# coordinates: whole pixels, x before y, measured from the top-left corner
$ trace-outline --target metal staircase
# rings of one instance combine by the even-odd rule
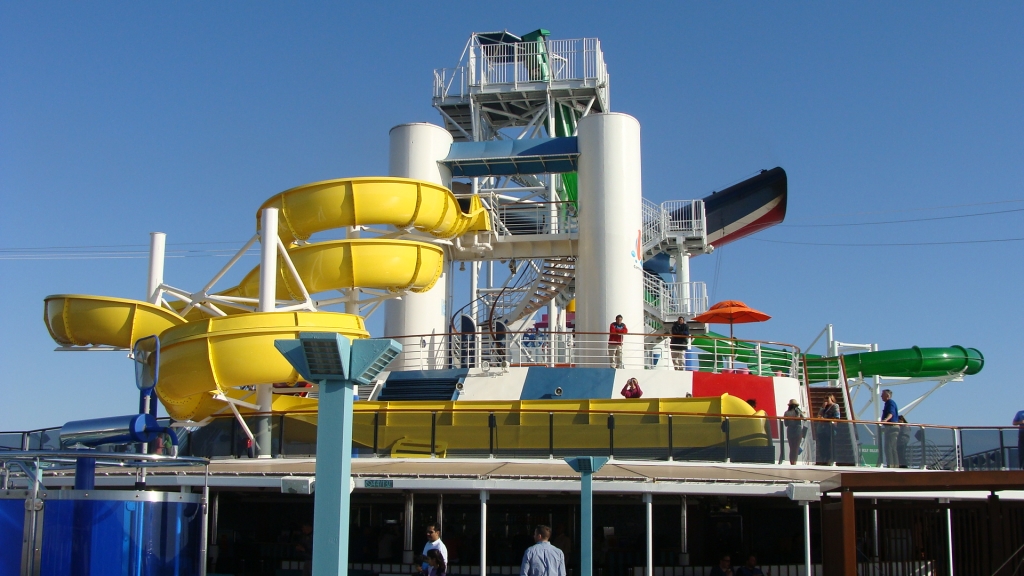
[[[510,324],[527,317],[531,315],[554,300],[563,307],[572,298],[572,294],[565,294],[571,289],[574,293],[575,257],[566,257],[529,261],[523,264],[523,271],[515,276],[505,288],[497,296],[491,307],[493,320]]]

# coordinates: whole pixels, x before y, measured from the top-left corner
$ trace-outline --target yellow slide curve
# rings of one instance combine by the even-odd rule
[[[274,339],[294,337],[301,331],[337,332],[351,339],[368,337],[361,316],[326,312],[289,312],[243,313],[210,318],[196,311],[183,318],[175,312],[145,302],[109,297],[61,294],[46,297],[43,318],[54,341],[63,346],[103,345],[130,348],[138,339],[158,334],[161,348],[157,393],[173,419],[198,421],[226,407],[213,396],[219,394],[255,402],[255,393],[242,387],[271,383],[294,383],[300,378],[273,346]],[[430,243],[388,239],[355,239],[303,244],[314,233],[347,226],[390,225],[446,238],[491,228],[488,216],[477,197],[471,199],[468,213],[461,211],[458,200],[444,187],[411,179],[375,177],[331,180],[297,187],[272,197],[260,208],[279,207],[279,234],[308,293],[357,288],[420,292],[431,289],[444,269],[444,250]],[[226,296],[257,298],[259,291],[259,270],[257,266],[236,286],[220,293]],[[279,265],[277,298],[301,299],[301,291],[284,265]],[[274,409],[294,409],[315,406],[315,400],[277,395]]]

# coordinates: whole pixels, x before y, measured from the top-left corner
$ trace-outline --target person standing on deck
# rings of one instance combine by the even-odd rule
[[[791,465],[796,465],[804,433],[804,415],[800,407],[797,399],[789,399],[788,408],[782,415],[788,419],[784,421],[786,434],[789,450],[789,458]]]
[[[628,329],[622,321],[624,317],[617,315],[614,322],[610,324],[609,330],[608,351],[612,368],[623,368],[623,335],[628,333]]]
[[[549,542],[551,531],[550,526],[538,525],[535,530],[534,535],[535,544],[526,550],[521,564],[520,576],[566,576],[565,560],[563,552]]]
[[[1017,412],[1013,420],[1013,425],[1018,426],[1018,467],[1022,470],[1024,470],[1024,410]]]
[[[835,423],[830,421],[817,422],[818,437],[817,440],[817,465],[829,465],[833,462],[835,457],[834,453],[835,433],[836,432]],[[818,412],[818,417],[823,420],[839,420],[841,413],[834,395],[828,395]]]
[[[894,424],[898,424],[899,416],[898,406],[892,398],[892,390],[886,389],[881,392],[881,398],[884,404],[881,419],[883,425],[881,433],[885,462],[888,468],[899,468],[899,460],[897,446],[899,427]]]
[[[671,325],[670,351],[674,369],[679,370],[686,370],[686,353],[689,347],[690,341],[690,331],[684,317],[680,316],[675,323]]]

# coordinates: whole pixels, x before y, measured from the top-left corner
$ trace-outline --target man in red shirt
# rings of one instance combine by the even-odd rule
[[[614,322],[610,324],[608,346],[609,355],[612,368],[623,368],[623,334],[629,333],[626,325],[622,322],[623,318],[621,315],[617,315]]]

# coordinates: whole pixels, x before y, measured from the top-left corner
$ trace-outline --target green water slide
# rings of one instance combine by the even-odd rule
[[[571,136],[575,134],[577,123],[582,113],[570,107],[559,103],[556,107],[556,117],[555,128],[556,136],[561,137]],[[577,207],[578,176],[577,172],[570,172],[561,174],[564,192],[568,201],[572,203],[573,207]]]
[[[841,357],[846,376],[925,377],[939,377],[962,372],[968,375],[978,374],[984,366],[984,357],[979,350],[956,345],[943,348],[926,348],[916,347],[845,355]],[[712,370],[730,356],[734,356],[735,362],[746,364],[751,373],[768,376],[780,372],[788,374],[792,363],[792,351],[776,348],[740,341],[730,342],[725,336],[710,332],[705,337],[697,336],[692,339],[693,346],[698,349],[698,361],[701,370]],[[810,383],[840,379],[839,358],[816,355],[806,355],[803,359]]]
[[[978,349],[955,345],[943,348],[923,348],[916,346],[911,348],[849,354],[841,357],[846,375],[850,377],[867,376],[926,378],[939,377],[962,372],[968,375],[974,375],[981,371],[984,365],[984,357]],[[839,359],[832,357],[808,356],[806,362],[809,382],[818,382],[837,379],[839,372]]]
[[[532,61],[527,65],[530,72],[531,80],[546,82],[550,80],[550,70],[549,57],[545,40],[551,33],[545,29],[539,29],[522,36],[523,43],[536,43],[536,55],[531,57]],[[550,136],[563,137],[574,136],[576,129],[576,124],[583,113],[563,104],[556,104],[554,113],[555,117],[555,133]],[[561,178],[566,201],[572,202],[573,208],[577,207],[578,176],[576,172],[562,173]]]
[[[731,357],[733,362],[745,364],[752,374],[771,376],[779,372],[789,375],[794,362],[793,351],[741,341],[731,340],[726,336],[709,331],[705,336],[695,336],[691,338],[691,346],[698,349],[697,358],[700,371],[713,371],[717,366],[720,370]]]

